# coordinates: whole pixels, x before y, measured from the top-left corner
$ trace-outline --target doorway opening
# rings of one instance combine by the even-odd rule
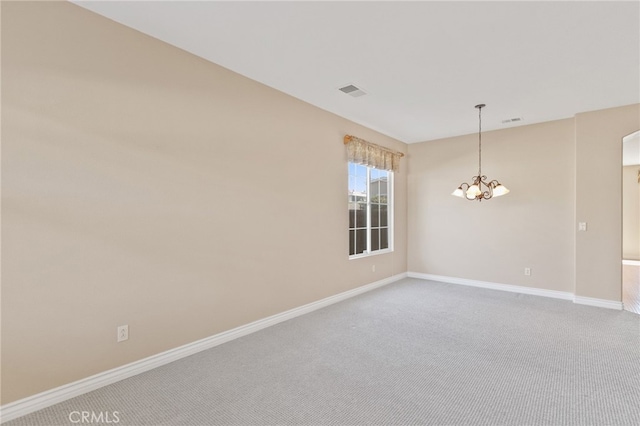
[[[623,306],[625,310],[640,314],[640,130],[623,138],[622,187],[623,210],[622,237],[623,244],[622,277],[622,284]]]

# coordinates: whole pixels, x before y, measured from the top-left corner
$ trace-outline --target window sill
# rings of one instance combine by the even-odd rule
[[[349,256],[349,260],[352,260],[361,258],[365,258],[378,255],[392,253],[394,249],[388,248],[390,249],[379,250],[369,253],[363,253]]]

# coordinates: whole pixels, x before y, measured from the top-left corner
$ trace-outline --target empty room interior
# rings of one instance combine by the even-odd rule
[[[136,425],[358,425],[362,424],[497,425],[640,425],[640,2],[433,2],[1,1],[1,422],[8,425],[107,424]]]

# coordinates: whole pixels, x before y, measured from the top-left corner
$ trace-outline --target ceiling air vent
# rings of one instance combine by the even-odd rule
[[[339,88],[340,91],[353,97],[358,97],[366,95],[367,93],[363,91],[363,90],[352,84]]]
[[[507,120],[502,120],[502,124],[508,124],[510,123],[523,121],[523,118],[521,117],[514,117],[516,118],[505,119]]]

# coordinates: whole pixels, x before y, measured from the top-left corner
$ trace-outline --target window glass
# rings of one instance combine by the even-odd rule
[[[382,250],[390,249],[390,215],[392,211],[391,201],[392,177],[392,172],[377,169],[349,162],[348,167],[349,243],[349,255],[353,256],[373,253]]]

